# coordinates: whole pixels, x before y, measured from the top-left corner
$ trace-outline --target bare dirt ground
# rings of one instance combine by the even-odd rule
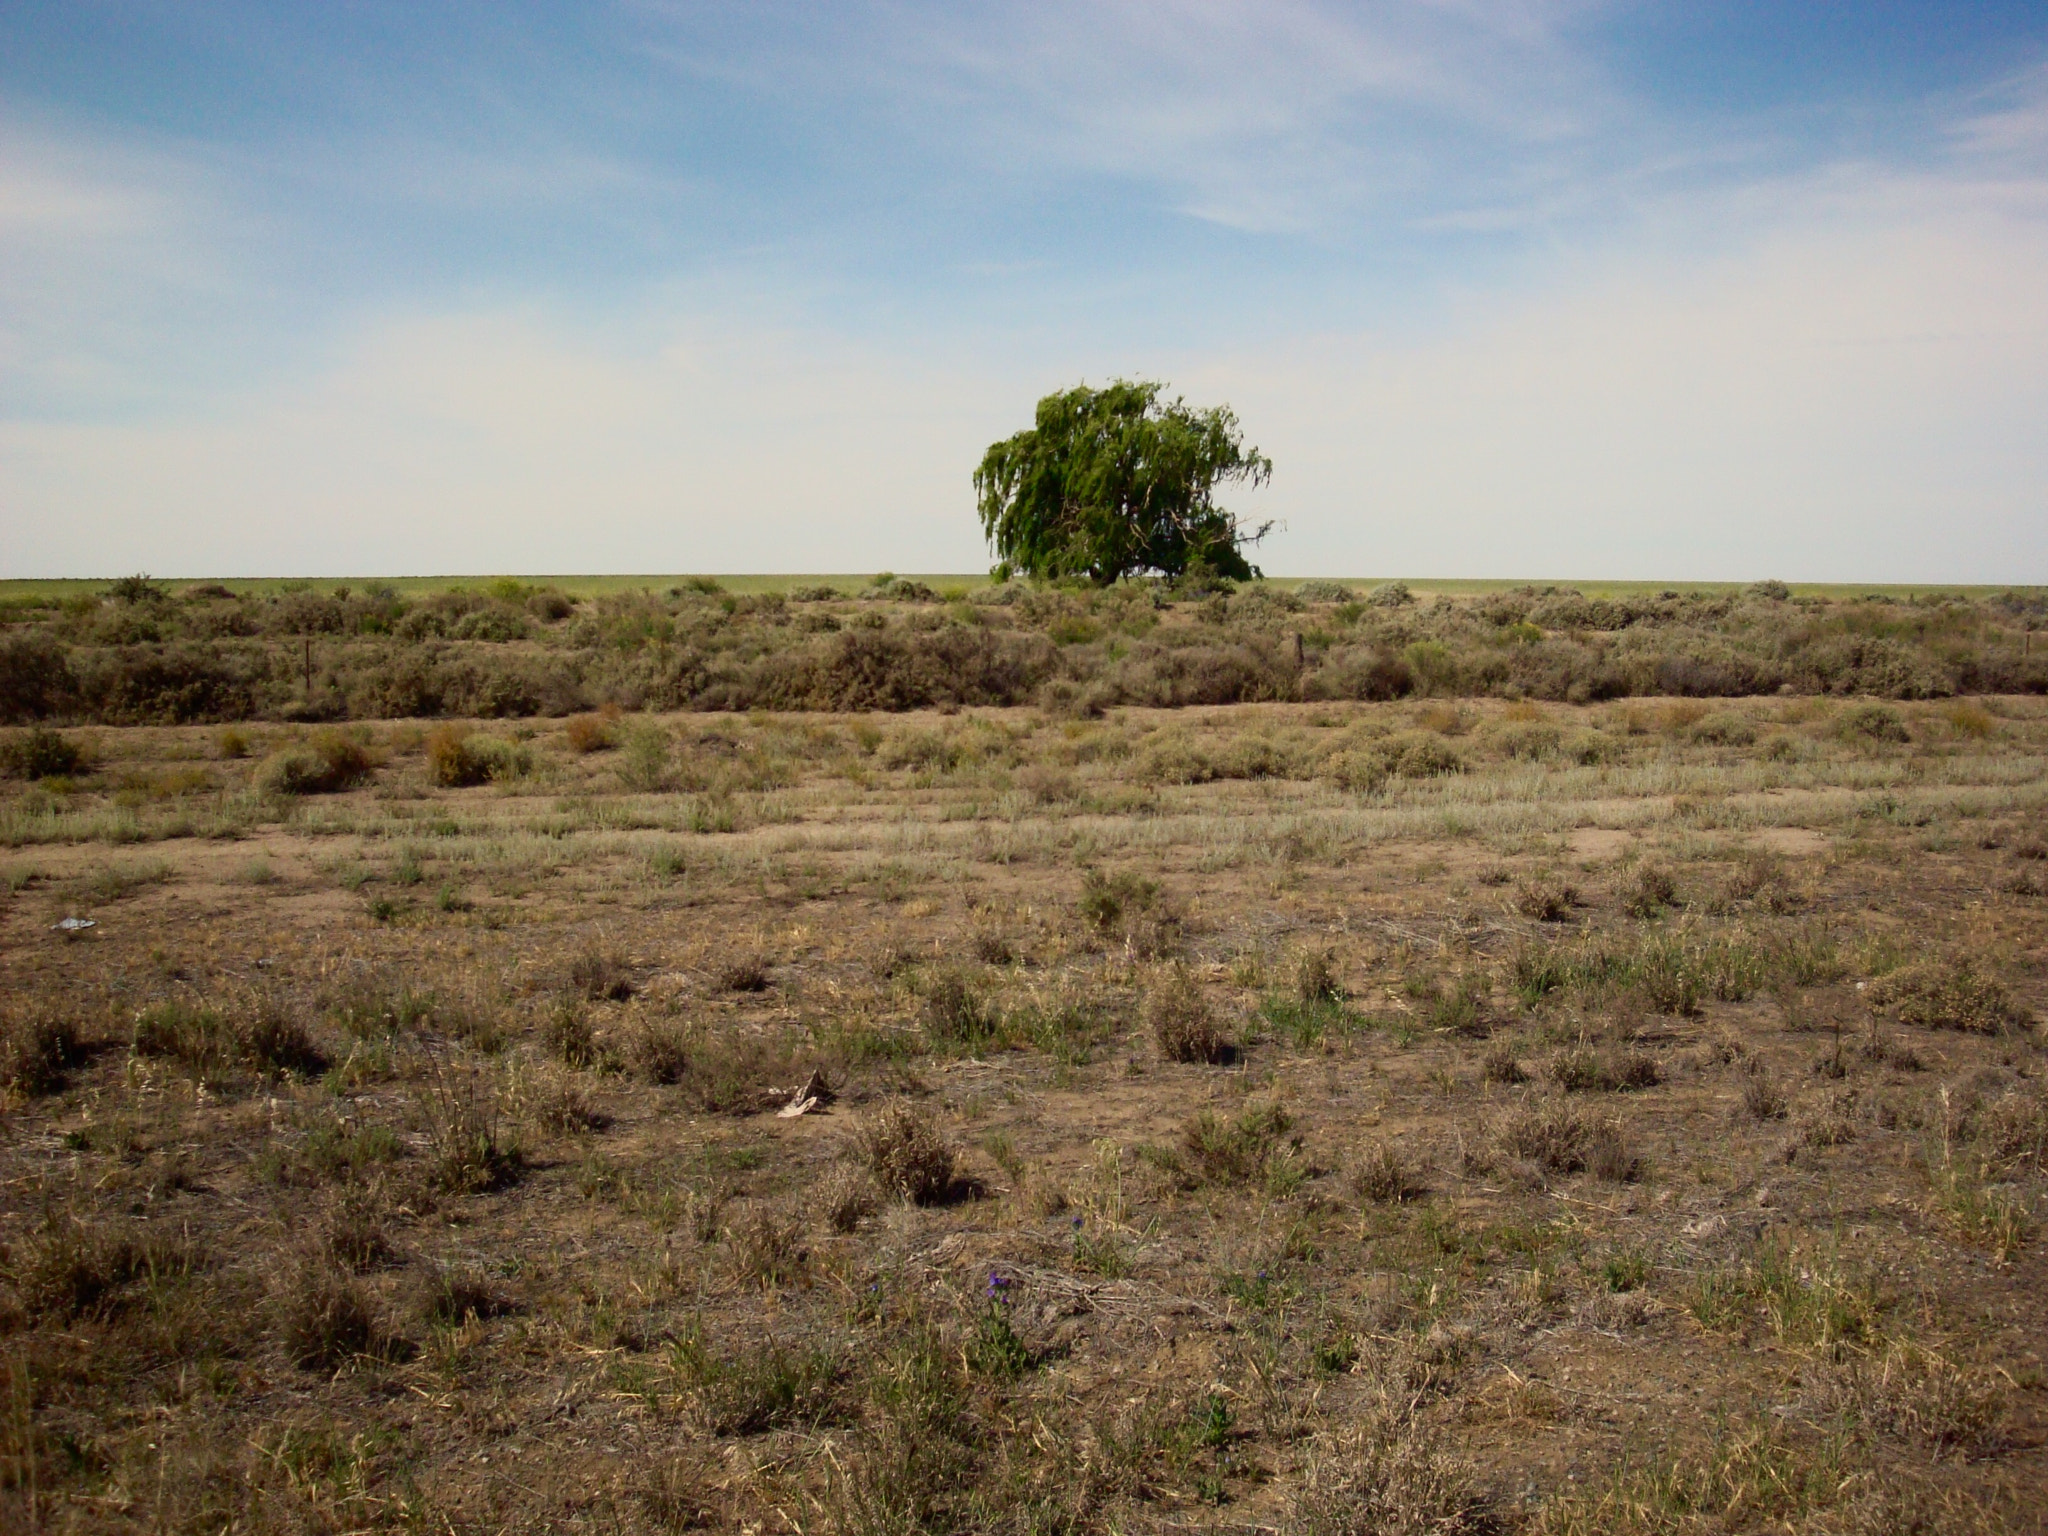
[[[2039,1018],[2048,923],[2048,709],[2035,699],[1890,706],[1794,699],[1731,703],[1275,705],[1058,720],[1027,709],[902,716],[631,717],[505,726],[99,730],[89,775],[14,788],[0,805],[6,1106],[0,1149],[0,1509],[21,1530],[1482,1531],[1954,1531],[2048,1529],[2048,1277],[2038,1227],[2048,1136]],[[293,750],[343,761],[354,788],[292,795],[274,765]],[[807,1114],[777,1114],[816,1076],[826,1090]]]

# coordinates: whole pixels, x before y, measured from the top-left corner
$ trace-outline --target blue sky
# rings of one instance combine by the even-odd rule
[[[2048,15],[2034,6],[1507,3],[796,4],[77,4],[0,9],[0,575],[975,569],[984,564],[968,479],[984,445],[1026,423],[1037,395],[1084,378],[1163,377],[1198,403],[1231,402],[1279,472],[1242,510],[1282,520],[1263,557],[1278,574],[2048,581]]]

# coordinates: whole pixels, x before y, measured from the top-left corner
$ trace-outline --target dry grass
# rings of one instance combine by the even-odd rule
[[[1158,712],[1117,702],[1172,670],[1138,642],[1193,615],[1054,592],[993,605],[908,598],[786,603],[821,638],[880,635],[873,677],[898,677],[897,639],[1028,615],[1090,679],[1050,707],[869,718],[769,712],[627,717],[559,728],[455,719],[450,735],[503,767],[484,789],[436,785],[424,722],[348,727],[372,777],[320,796],[258,795],[257,770],[316,733],[254,724],[232,757],[211,727],[98,730],[84,775],[0,783],[0,1114],[0,1528],[29,1530],[751,1530],[1736,1532],[2026,1529],[2043,1417],[2035,1342],[2048,1162],[2040,1009],[2048,907],[2010,886],[2048,830],[2048,710],[2031,698],[1892,704],[1905,737],[1847,722],[1849,699],[1369,702],[1318,696],[1330,680],[1464,664],[1408,645],[1441,623],[1428,604],[1290,609],[1242,592],[1220,605],[1239,680],[1262,677],[1257,624],[1288,637],[1271,705]],[[1596,615],[1544,594],[1512,597],[1489,655],[1528,668]],[[1381,619],[1417,628],[1387,655],[1317,662]],[[749,594],[690,591],[652,606],[734,603],[734,634],[767,615]],[[1560,922],[1513,910],[1519,890],[1574,886]],[[1215,687],[1225,648],[1202,647],[1173,688]],[[489,624],[553,625],[524,596],[495,603]],[[832,670],[777,685],[831,691]]]

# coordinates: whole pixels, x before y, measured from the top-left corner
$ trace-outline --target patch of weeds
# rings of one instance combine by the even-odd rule
[[[1266,1181],[1275,1164],[1297,1160],[1300,1138],[1289,1136],[1293,1120],[1279,1104],[1251,1107],[1229,1121],[1208,1110],[1201,1111],[1185,1123],[1174,1161],[1189,1188],[1203,1184],[1240,1185]]]
[[[1645,862],[1636,868],[1621,892],[1623,908],[1632,916],[1645,920],[1652,919],[1678,904],[1675,876],[1665,865]]]
[[[1071,1263],[1074,1270],[1108,1279],[1124,1278],[1130,1271],[1130,1258],[1124,1242],[1115,1231],[1106,1229],[1098,1233],[1087,1230],[1084,1219],[1078,1216],[1074,1218],[1071,1245]]]
[[[932,1204],[944,1198],[950,1189],[955,1165],[955,1153],[919,1106],[908,1100],[897,1100],[885,1105],[866,1119],[855,1133],[855,1148],[880,1186],[897,1196],[918,1205]]]
[[[583,950],[572,959],[568,968],[568,980],[573,991],[590,1001],[624,1001],[634,994],[635,988],[630,967],[626,961],[612,952],[593,946]]]
[[[1519,1062],[1511,1042],[1503,1041],[1488,1050],[1482,1058],[1481,1073],[1483,1081],[1494,1084],[1513,1085],[1526,1081],[1528,1075]]]
[[[429,1145],[430,1169],[437,1185],[453,1193],[478,1193],[503,1188],[517,1181],[526,1168],[523,1151],[502,1132],[496,1088],[470,1074],[441,1071],[428,1084],[420,1106]]]
[[[1999,981],[1976,973],[1967,960],[1920,962],[1870,982],[1865,993],[1868,1003],[1905,1023],[1926,1027],[1990,1034],[2026,1027],[2032,1019]]]
[[[1565,1092],[1606,1091],[1634,1091],[1654,1086],[1662,1081],[1662,1071],[1656,1059],[1644,1052],[1632,1050],[1615,1053],[1600,1052],[1583,1043],[1559,1053],[1550,1066],[1550,1076]]]
[[[967,1344],[967,1360],[975,1374],[997,1381],[1014,1381],[1036,1367],[1037,1356],[1016,1332],[1011,1319],[1013,1279],[992,1271],[984,1289],[983,1305],[976,1314],[974,1330]]]
[[[753,1436],[784,1427],[817,1425],[841,1413],[840,1387],[849,1370],[843,1353],[829,1348],[792,1349],[772,1338],[728,1354],[713,1351],[697,1329],[670,1346],[669,1369],[696,1422],[707,1433],[719,1436]]]
[[[1861,1345],[1873,1337],[1882,1308],[1871,1285],[1846,1278],[1830,1257],[1803,1254],[1781,1239],[1764,1240],[1742,1264],[1702,1274],[1692,1284],[1687,1304],[1696,1320],[1709,1330],[1745,1336],[1762,1326],[1783,1345],[1832,1355],[1846,1346]]]
[[[550,1010],[542,1025],[542,1040],[551,1055],[573,1069],[583,1070],[598,1065],[599,1055],[594,1030],[584,1011],[573,999],[559,999]]]
[[[1547,877],[1534,877],[1521,883],[1515,894],[1515,908],[1524,917],[1543,922],[1564,922],[1580,903],[1579,892],[1569,883]]]
[[[289,1358],[303,1369],[332,1371],[359,1357],[387,1355],[390,1346],[367,1290],[348,1273],[318,1263],[305,1266],[282,1299],[278,1333]]]
[[[35,1097],[59,1092],[65,1085],[72,1070],[84,1064],[89,1053],[78,1028],[68,1020],[39,1013],[9,1016],[0,1022],[0,1086]]]
[[[716,972],[716,982],[722,990],[740,993],[758,993],[766,991],[773,982],[767,961],[760,955],[748,954],[735,957],[721,965]]]
[[[1177,966],[1147,990],[1143,1007],[1144,1024],[1163,1060],[1184,1063],[1214,1064],[1226,1060],[1232,1050],[1199,986],[1184,967]]]
[[[1649,1258],[1637,1250],[1623,1250],[1610,1255],[1602,1264],[1601,1277],[1606,1288],[1610,1293],[1623,1294],[1639,1291],[1649,1280],[1653,1267]]]
[[[1495,1128],[1493,1140],[1501,1152],[1549,1174],[1569,1174],[1583,1171],[1610,1182],[1631,1182],[1640,1176],[1640,1161],[1630,1152],[1621,1124],[1616,1120],[1595,1118],[1560,1100],[1510,1112]]]
[[[1374,1142],[1362,1152],[1351,1173],[1352,1188],[1361,1199],[1380,1204],[1393,1204],[1410,1200],[1423,1192],[1421,1185],[1400,1155],[1386,1142]]]

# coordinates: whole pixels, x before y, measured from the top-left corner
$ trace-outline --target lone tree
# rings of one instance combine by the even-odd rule
[[[974,477],[984,533],[1006,567],[1041,578],[1085,575],[1105,585],[1133,572],[1154,571],[1175,577],[1195,566],[1241,581],[1260,574],[1245,558],[1241,546],[1259,543],[1273,524],[1248,529],[1213,500],[1216,486],[1224,481],[1261,485],[1272,476],[1272,460],[1243,444],[1237,419],[1227,405],[1196,412],[1179,399],[1160,403],[1161,384],[1118,380],[1099,390],[1083,385],[1038,401],[1035,427],[989,447]]]

